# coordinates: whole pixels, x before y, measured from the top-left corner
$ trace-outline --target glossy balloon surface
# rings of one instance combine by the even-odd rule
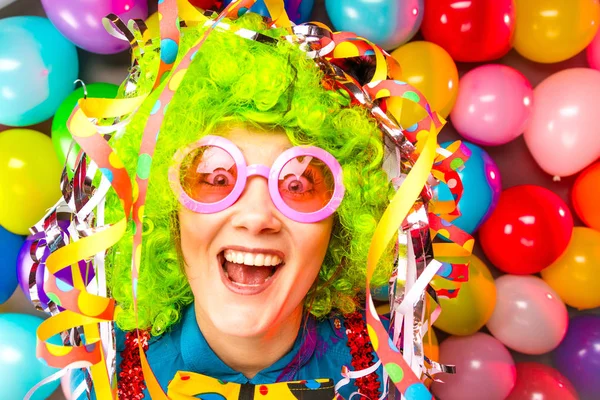
[[[539,272],[554,262],[567,247],[572,234],[573,226],[573,219],[568,207],[560,197],[549,190],[539,186],[531,185],[521,185],[504,190],[501,195],[497,206],[491,216],[481,227],[479,231],[479,237],[480,243],[488,259],[499,269],[509,274],[531,274]]]

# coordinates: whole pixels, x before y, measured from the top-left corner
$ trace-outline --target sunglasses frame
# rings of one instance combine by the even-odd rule
[[[261,176],[267,179],[269,192],[271,199],[278,210],[287,217],[298,222],[307,223],[317,222],[326,219],[336,211],[344,197],[345,189],[343,184],[342,169],[335,157],[323,149],[313,146],[296,146],[286,150],[278,156],[271,167],[258,164],[248,165],[241,151],[234,143],[223,137],[211,135],[207,135],[201,139],[177,151],[173,158],[174,162],[169,171],[169,179],[170,185],[180,203],[188,209],[198,213],[208,214],[222,211],[233,205],[241,196],[246,186],[248,177]],[[204,203],[194,200],[186,193],[181,184],[180,175],[181,164],[189,153],[202,146],[212,146],[222,149],[231,156],[237,167],[238,175],[233,189],[226,197],[216,203]],[[328,203],[318,211],[306,213],[295,210],[286,204],[279,192],[279,175],[289,161],[300,156],[311,156],[320,160],[330,169],[334,179],[334,192]]]

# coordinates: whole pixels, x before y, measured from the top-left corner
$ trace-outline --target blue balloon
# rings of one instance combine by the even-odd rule
[[[458,206],[461,216],[451,223],[472,235],[478,228],[491,214],[496,206],[502,189],[499,169],[487,152],[476,145],[463,141],[467,148],[471,151],[471,155],[465,164],[463,169],[459,172],[464,188],[463,194]],[[440,200],[445,201],[452,200],[452,195],[447,185],[442,183],[434,187],[434,192]],[[440,145],[446,149],[452,142],[445,142]]]
[[[295,23],[298,24],[308,21],[312,12],[314,4],[314,0],[284,0],[285,8],[289,18]],[[257,0],[255,4],[250,9],[252,12],[269,17],[270,15],[266,6],[263,0]],[[233,0],[224,0],[224,6],[228,5]]]
[[[43,320],[37,316],[21,314],[8,314],[0,314],[0,397],[4,399],[22,399],[35,384],[59,370],[49,367],[36,358],[36,331],[39,325]],[[43,386],[36,391],[32,399],[37,400],[44,400],[55,391],[61,380],[56,380]],[[61,344],[55,341],[50,341],[56,344]]]
[[[409,41],[418,31],[422,23],[424,12],[424,0],[325,0],[325,6],[329,17],[336,30],[352,32],[373,42],[387,50],[392,50]]]
[[[0,304],[1,304],[8,300],[16,289],[18,283],[16,270],[17,258],[21,247],[25,239],[21,236],[12,233],[0,226]]]
[[[66,97],[72,92],[74,83],[78,75],[78,58],[75,46],[62,36],[47,18],[32,16],[19,16],[0,20],[0,89],[0,124],[20,127],[39,123],[51,117]]]

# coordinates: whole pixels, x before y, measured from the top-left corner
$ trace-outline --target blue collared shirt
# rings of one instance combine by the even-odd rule
[[[251,379],[227,366],[211,349],[199,328],[192,303],[185,309],[181,321],[170,331],[159,337],[151,339],[146,355],[150,365],[158,381],[166,393],[169,382],[179,370],[199,373],[228,382],[258,384],[274,383],[278,381],[306,380],[321,378],[330,378],[336,383],[342,379],[341,370],[344,365],[352,370],[350,349],[347,344],[346,328],[342,317],[335,317],[317,322],[311,317],[300,331],[291,350],[276,362],[258,373]],[[121,361],[120,353],[123,349],[124,332],[117,330],[117,367]],[[340,389],[340,393],[346,400],[357,388],[352,381]],[[82,381],[83,373],[78,370],[72,377],[72,390]],[[380,366],[377,372],[381,383],[382,370]],[[145,389],[145,399],[151,398]],[[374,353],[375,361],[379,358]],[[83,395],[77,400],[83,400]]]

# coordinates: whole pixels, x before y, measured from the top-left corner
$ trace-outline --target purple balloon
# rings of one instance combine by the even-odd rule
[[[30,255],[30,251],[35,241],[46,238],[44,232],[40,232],[29,236],[23,244],[19,252],[17,259],[17,276],[20,288],[30,302],[31,300],[29,289],[29,281],[30,275],[34,262]],[[45,261],[48,255],[48,250],[40,257],[40,262],[37,268],[35,280],[38,297],[43,308],[47,308],[49,299],[45,292],[44,287]],[[63,282],[73,286],[73,278],[70,268],[65,268],[57,272],[56,277]],[[93,268],[89,268],[87,279],[85,279],[87,266],[86,262],[80,261],[78,264],[82,275],[88,285],[94,277],[95,273]]]
[[[148,16],[147,0],[41,0],[48,17],[59,31],[68,39],[80,48],[94,53],[105,54],[114,54],[129,48],[129,42],[111,36],[105,29],[102,22],[102,18],[112,13],[117,15],[126,23],[131,19],[141,19],[145,20]]]
[[[565,337],[554,353],[554,363],[556,367],[575,387],[583,399],[588,399],[596,398],[600,392],[600,316],[592,315],[583,315],[572,318],[569,323],[569,327]]]

